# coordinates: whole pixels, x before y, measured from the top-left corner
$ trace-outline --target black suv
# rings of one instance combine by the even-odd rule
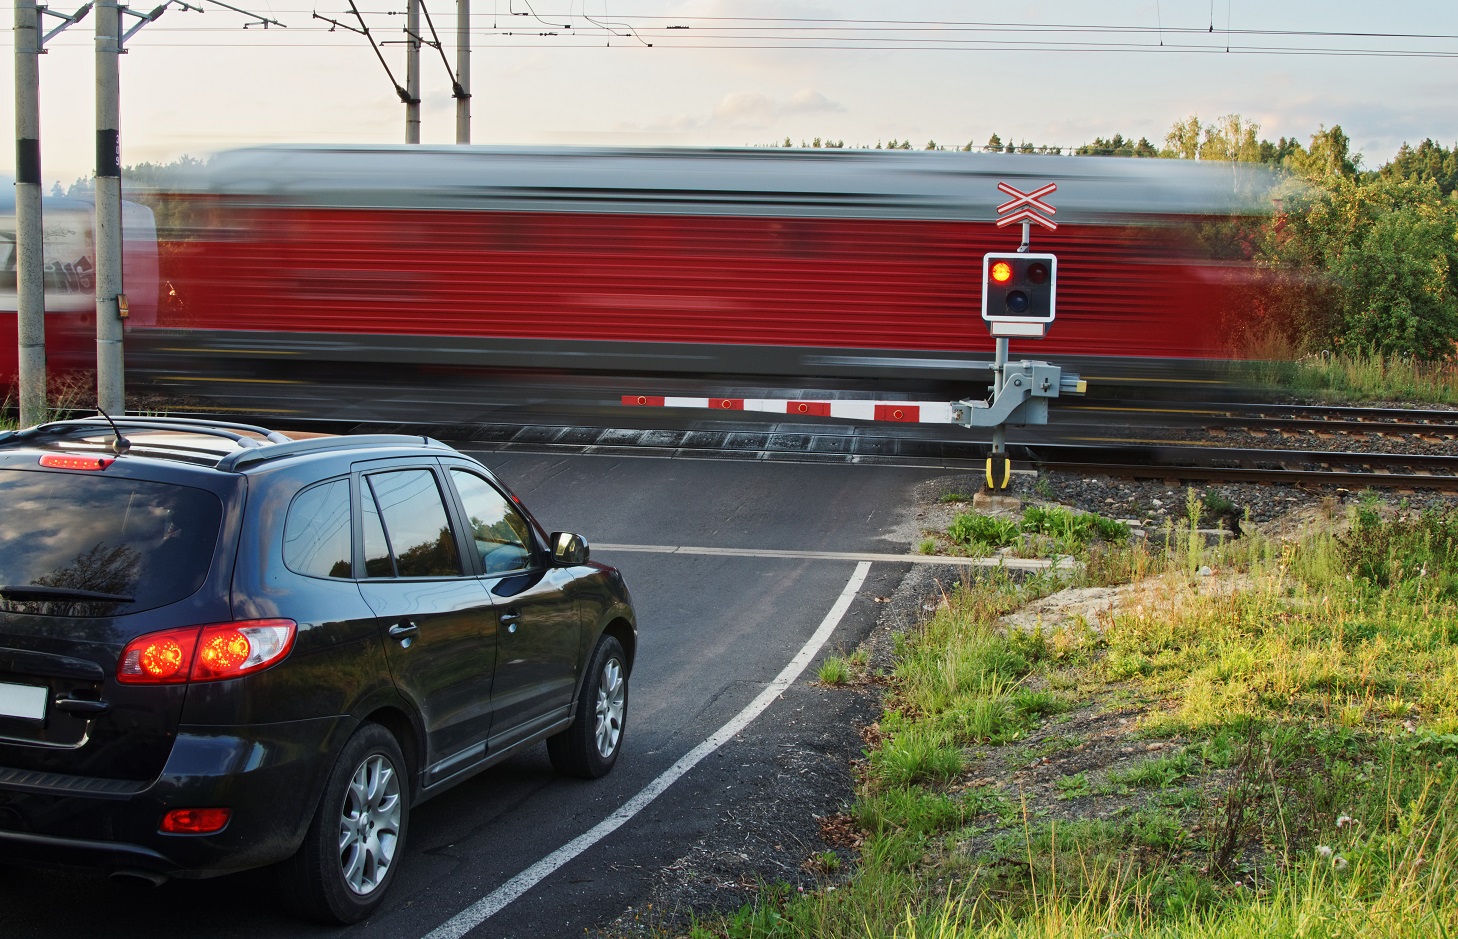
[[[273,864],[291,907],[313,919],[359,921],[378,906],[402,861],[411,806],[544,739],[558,771],[589,778],[607,774],[620,754],[636,640],[635,613],[619,572],[589,561],[584,539],[566,531],[548,535],[514,495],[480,464],[434,439],[391,435],[297,438],[247,425],[185,419],[97,417],[0,434],[0,860],[97,868],[149,879],[211,876]]]

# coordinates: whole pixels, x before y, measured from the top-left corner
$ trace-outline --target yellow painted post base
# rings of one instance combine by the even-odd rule
[[[985,470],[985,478],[987,489],[997,491],[1008,489],[1011,476],[1011,462],[1006,454],[993,454],[986,459]]]

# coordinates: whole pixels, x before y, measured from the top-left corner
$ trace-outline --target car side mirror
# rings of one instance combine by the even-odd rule
[[[587,541],[580,535],[569,532],[555,532],[550,536],[553,560],[555,564],[563,566],[573,566],[588,563],[590,553]]]

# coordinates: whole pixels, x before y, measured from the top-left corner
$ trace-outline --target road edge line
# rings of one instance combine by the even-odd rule
[[[839,624],[869,573],[871,561],[860,561],[843,590],[813,635],[778,675],[745,708],[713,734],[686,754],[603,821],[536,863],[426,935],[423,939],[459,939],[546,878],[631,819],[698,763],[742,731],[795,681],[817,654]]]

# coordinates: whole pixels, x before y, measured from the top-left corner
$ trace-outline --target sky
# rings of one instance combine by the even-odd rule
[[[1262,138],[1308,137],[1322,126],[1341,125],[1369,169],[1389,161],[1403,142],[1458,143],[1458,3],[1354,0],[1050,0],[994,3],[941,0],[471,0],[472,143],[637,146],[739,146],[832,139],[854,146],[909,139],[916,146],[982,144],[990,137],[1069,147],[1118,133],[1160,144],[1173,122],[1194,114],[1207,121],[1232,112],[1259,123]],[[404,143],[405,110],[368,39],[312,15],[358,27],[349,0],[228,0],[228,5],[284,25],[267,27],[212,0],[188,0],[201,14],[176,5],[132,36],[120,61],[122,163],[163,162],[253,143]],[[94,15],[52,38],[40,60],[42,169],[46,187],[91,175],[94,167]],[[455,105],[441,52],[422,49],[422,142],[455,142]],[[404,0],[354,0],[396,81],[405,83]],[[454,69],[456,0],[423,0]],[[0,126],[14,129],[13,67],[5,67],[7,92],[0,94]],[[14,176],[14,146],[0,147],[0,174]],[[13,61],[13,33],[0,33],[0,56]],[[67,12],[82,0],[51,0]],[[13,24],[13,1],[0,14]]]

